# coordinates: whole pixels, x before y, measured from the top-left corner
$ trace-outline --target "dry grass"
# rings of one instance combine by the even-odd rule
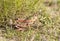
[[[0,38],[0,39],[1,41],[5,41],[6,38],[7,40],[6,41],[10,40],[13,41],[60,41],[60,0],[55,1],[57,2],[57,4],[55,3],[51,0],[48,0],[50,1],[46,3],[46,1],[44,0],[3,0],[5,1],[1,0],[0,1],[0,27],[1,33],[0,31],[1,35],[0,36],[3,37],[4,40],[1,40],[3,38]],[[39,14],[38,16],[38,20],[36,20],[35,24],[32,24],[34,25],[29,27],[31,28],[30,30],[27,26],[26,31],[17,31],[16,28],[15,30],[13,26],[9,24],[10,19],[14,20],[13,21],[13,23],[15,23],[15,19],[17,18],[21,18],[24,19],[28,17],[31,18],[32,16],[30,15],[36,14],[34,13]]]

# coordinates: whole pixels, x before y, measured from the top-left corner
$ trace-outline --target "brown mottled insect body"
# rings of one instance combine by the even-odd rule
[[[22,28],[29,27],[38,19],[37,15],[35,15],[30,18],[32,19],[19,19],[19,17],[16,21],[15,27],[18,29]]]

